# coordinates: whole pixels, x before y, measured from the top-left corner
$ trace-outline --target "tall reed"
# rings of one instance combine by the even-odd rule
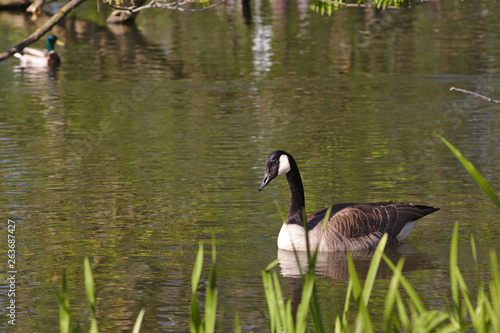
[[[59,323],[60,333],[77,333],[82,332],[81,326],[73,318],[70,310],[69,295],[65,271],[63,269],[59,291],[54,288],[52,289],[59,303]],[[98,333],[97,314],[97,305],[95,287],[94,281],[88,257],[84,257],[84,282],[86,294],[91,314],[89,333]],[[141,310],[137,318],[133,328],[132,333],[139,333],[145,311]]]

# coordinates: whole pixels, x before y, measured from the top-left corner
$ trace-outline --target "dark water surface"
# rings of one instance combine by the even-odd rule
[[[290,197],[284,176],[258,192],[266,157],[275,149],[285,149],[295,156],[302,173],[309,213],[331,203],[397,200],[438,206],[442,210],[420,221],[405,244],[389,253],[395,259],[406,255],[405,274],[429,307],[444,308],[449,293],[448,252],[453,225],[460,222],[460,263],[468,280],[475,280],[469,241],[472,234],[477,242],[480,268],[487,268],[489,249],[500,250],[498,212],[433,132],[442,134],[472,160],[495,189],[500,189],[500,110],[498,106],[448,89],[455,86],[500,99],[500,7],[491,1],[446,1],[376,14],[354,7],[327,18],[310,11],[306,2],[258,1],[252,4],[252,24],[245,24],[239,2],[202,13],[175,13],[159,10],[140,13],[136,27],[105,26],[106,12],[96,13],[95,3],[87,3],[52,31],[67,43],[58,49],[64,63],[55,73],[16,69],[17,59],[0,62],[0,162],[3,266],[7,264],[7,219],[16,221],[17,269],[17,320],[15,330],[6,322],[8,284],[0,285],[0,331],[54,332],[58,324],[58,304],[51,288],[59,285],[62,269],[66,270],[72,311],[86,331],[89,320],[83,285],[83,258],[89,255],[98,294],[99,328],[104,332],[130,331],[140,309],[146,309],[143,332],[177,332],[189,330],[190,274],[200,240],[209,252],[210,238],[216,237],[220,331],[232,331],[236,312],[245,332],[265,332],[267,315],[260,271],[278,256],[276,242],[281,222],[279,211],[287,212]],[[323,274],[318,281],[326,327],[333,326],[334,304],[345,298],[345,254],[322,257]],[[8,49],[35,29],[19,15],[0,13],[0,50]],[[383,305],[390,272],[381,271],[371,303]],[[296,284],[286,258],[282,260],[282,279],[285,292]],[[369,261],[369,254],[359,254],[356,260],[361,272]]]

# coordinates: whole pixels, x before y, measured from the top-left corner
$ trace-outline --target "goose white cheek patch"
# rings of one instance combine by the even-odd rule
[[[285,173],[285,174],[290,171],[290,164],[287,155],[281,155],[280,158],[280,167],[279,165],[278,175]]]

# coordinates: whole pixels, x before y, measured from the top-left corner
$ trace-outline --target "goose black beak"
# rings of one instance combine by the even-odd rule
[[[268,172],[266,171],[263,178],[262,182],[258,189],[260,192],[272,179]]]

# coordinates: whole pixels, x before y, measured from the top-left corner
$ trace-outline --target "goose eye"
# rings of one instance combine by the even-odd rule
[[[272,163],[272,165],[276,165],[280,162],[277,160],[273,160]]]

